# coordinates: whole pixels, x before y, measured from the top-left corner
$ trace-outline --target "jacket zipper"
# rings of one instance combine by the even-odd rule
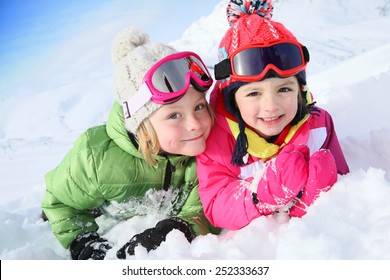
[[[167,160],[167,165],[166,169],[164,183],[163,188],[166,192],[168,189],[171,181],[172,175],[172,173],[176,171],[176,169],[174,165],[173,166],[169,160]]]

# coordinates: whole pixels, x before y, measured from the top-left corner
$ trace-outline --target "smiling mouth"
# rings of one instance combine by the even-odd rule
[[[280,116],[276,116],[278,117],[263,118],[261,118],[262,120],[266,122],[270,122],[276,120],[280,118]]]
[[[199,136],[188,139],[182,140],[185,141],[189,141],[187,142],[191,141],[195,141],[202,138],[203,137],[203,133],[202,135],[199,135]]]

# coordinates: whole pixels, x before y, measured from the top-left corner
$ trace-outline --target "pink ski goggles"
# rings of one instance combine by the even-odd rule
[[[152,66],[148,72],[144,76],[142,85],[139,89],[129,100],[124,102],[124,112],[126,106],[128,112],[124,114],[128,117],[133,114],[150,100],[157,104],[170,104],[180,99],[187,91],[190,84],[196,89],[202,92],[207,91],[214,82],[206,66],[198,55],[192,52],[180,52],[165,57]]]

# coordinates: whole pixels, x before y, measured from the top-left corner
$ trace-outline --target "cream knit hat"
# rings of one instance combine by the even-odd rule
[[[124,29],[117,35],[112,44],[111,53],[112,60],[115,65],[114,79],[114,83],[116,91],[116,99],[122,107],[124,102],[129,100],[138,90],[141,86],[144,76],[151,67],[158,61],[166,56],[177,52],[174,48],[160,43],[151,43],[147,35],[135,27],[130,27]],[[130,116],[125,116],[125,126],[128,131],[135,134],[141,122],[161,106],[149,100],[136,100],[141,103],[140,108]]]

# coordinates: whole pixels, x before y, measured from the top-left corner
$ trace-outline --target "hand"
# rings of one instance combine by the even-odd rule
[[[309,175],[306,188],[304,190],[301,197],[297,199],[295,205],[291,208],[290,213],[290,217],[301,217],[306,214],[307,208],[314,203],[314,202],[319,196],[321,192],[326,192],[334,185],[337,180],[337,169],[336,165],[335,160],[332,154],[329,150],[319,150],[312,155],[309,162]]]
[[[298,145],[290,144],[285,146],[273,161],[269,163],[263,176],[258,184],[257,195],[261,209],[266,214],[270,214],[280,207],[285,205],[294,200],[300,191],[305,187],[308,176],[308,170],[309,150],[307,146],[303,145]]]
[[[92,232],[90,233],[86,233],[77,237],[71,244],[70,249],[71,256],[73,260],[85,260],[89,259],[98,260],[103,260],[105,257],[108,250],[113,247],[108,243],[106,239],[101,238],[97,232]]]
[[[144,232],[134,235],[129,242],[126,243],[121,249],[117,251],[117,257],[120,259],[126,259],[126,250],[129,255],[135,255],[135,247],[140,245],[144,247],[148,252],[157,248],[162,242],[166,240],[166,235],[174,229],[177,229],[184,233],[188,241],[191,242],[195,237],[186,222],[178,218],[168,218],[157,223],[155,227],[147,229]]]

